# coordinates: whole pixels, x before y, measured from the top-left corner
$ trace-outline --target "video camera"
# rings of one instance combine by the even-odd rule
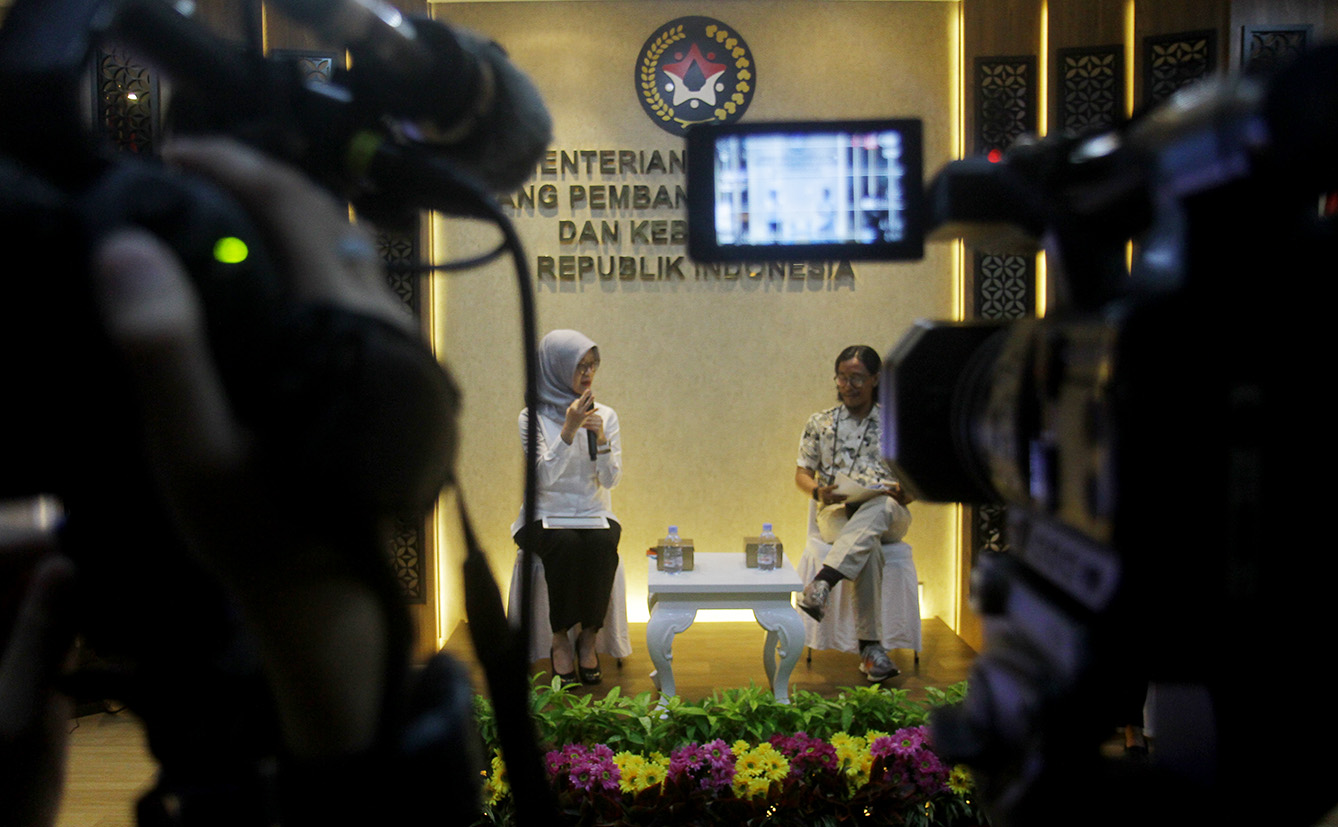
[[[366,559],[387,517],[421,516],[452,476],[458,391],[428,348],[400,329],[349,310],[293,301],[263,233],[232,198],[210,182],[147,157],[116,150],[99,132],[89,99],[90,63],[100,48],[118,46],[165,76],[171,88],[170,130],[232,137],[293,165],[355,207],[360,217],[386,227],[425,210],[488,218],[499,216],[493,197],[526,177],[550,137],[551,121],[535,89],[494,43],[425,18],[409,20],[376,0],[276,0],[272,5],[350,53],[353,67],[320,81],[310,79],[294,56],[264,55],[257,35],[242,44],[221,37],[165,0],[14,0],[0,32],[0,238],[11,253],[0,339],[6,359],[10,437],[0,458],[0,499],[54,495],[62,507],[61,548],[77,562],[81,637],[99,658],[94,682],[71,684],[90,699],[125,700],[146,722],[150,744],[163,769],[161,790],[204,790],[183,823],[245,823],[261,810],[257,790],[232,787],[277,749],[273,713],[252,645],[227,594],[187,554],[147,468],[128,380],[102,331],[87,279],[92,252],[110,232],[132,225],[155,233],[180,257],[201,295],[210,345],[236,416],[255,436],[268,461],[264,484],[332,548],[344,549],[392,607],[391,670],[408,667],[410,632],[397,586],[383,558]],[[258,34],[259,2],[235,3],[244,31]],[[441,685],[427,702],[463,703],[467,719],[469,693]],[[478,775],[461,770],[433,779],[472,788]],[[435,721],[431,741],[455,737],[457,721]],[[468,750],[453,742],[445,763],[457,770]]]
[[[1018,144],[997,163],[976,159],[948,163],[928,189],[937,233],[998,245],[1029,236],[1043,241],[1057,288],[1047,317],[1004,323],[919,322],[885,360],[883,387],[885,454],[917,497],[930,501],[1007,504],[1009,553],[983,552],[973,572],[973,603],[983,618],[986,644],[971,672],[966,702],[936,717],[933,740],[947,758],[972,765],[992,819],[1001,824],[1312,823],[1333,805],[1332,705],[1266,700],[1267,663],[1307,656],[1306,645],[1281,639],[1280,617],[1323,623],[1327,567],[1309,555],[1319,532],[1302,524],[1320,498],[1293,474],[1324,436],[1295,363],[1324,350],[1322,316],[1308,287],[1335,253],[1335,222],[1327,195],[1338,186],[1332,142],[1338,135],[1338,49],[1325,46],[1273,77],[1246,77],[1185,88],[1161,106],[1110,132]],[[1139,723],[1138,702],[1149,685],[1156,747],[1150,765],[1100,757],[1100,748],[1117,724]],[[1263,721],[1277,753],[1305,777],[1280,796],[1257,787],[1258,754],[1248,741]]]
[[[907,188],[897,226],[929,228],[928,240],[962,238],[991,252],[1046,252],[1053,293],[1046,317],[1008,322],[917,322],[884,360],[881,394],[885,454],[905,487],[919,500],[1006,505],[1008,552],[983,552],[973,568],[972,600],[984,623],[985,647],[973,665],[966,702],[935,716],[934,745],[947,759],[971,765],[993,824],[1251,823],[1311,824],[1333,804],[1335,714],[1326,697],[1293,703],[1276,682],[1296,679],[1282,664],[1321,664],[1325,656],[1299,630],[1331,627],[1332,568],[1315,522],[1328,503],[1298,470],[1331,465],[1330,439],[1310,397],[1318,374],[1302,367],[1328,348],[1319,285],[1336,251],[1334,197],[1338,179],[1338,48],[1325,45],[1276,74],[1199,83],[1110,132],[1018,142],[1000,157],[950,161],[925,189]],[[785,233],[758,229],[759,192],[739,194],[753,179],[786,182],[788,175],[750,171],[762,153],[743,154],[729,129],[696,126],[694,234],[702,254],[757,260],[803,258]],[[1156,739],[1151,763],[1102,758],[1101,749],[1119,724],[1138,723],[1149,690]],[[818,187],[846,194],[867,190],[842,161],[833,179],[815,184],[808,156],[793,174],[810,210]],[[814,125],[772,124],[757,130],[804,151]],[[1287,765],[1286,791],[1261,782],[1261,748]],[[859,256],[860,238],[824,238],[823,254],[895,260],[903,255]],[[864,145],[839,123],[832,125],[836,146]]]

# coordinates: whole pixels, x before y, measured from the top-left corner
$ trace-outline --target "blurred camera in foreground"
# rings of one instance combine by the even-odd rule
[[[1007,505],[1007,552],[984,552],[973,564],[972,603],[984,622],[985,647],[972,669],[967,700],[934,720],[935,745],[948,759],[971,764],[992,818],[997,824],[1247,823],[1312,824],[1333,805],[1333,706],[1318,698],[1287,699],[1306,677],[1281,667],[1323,661],[1302,630],[1328,627],[1329,553],[1319,550],[1321,495],[1299,469],[1329,466],[1331,440],[1311,400],[1313,376],[1297,369],[1328,350],[1317,288],[1336,249],[1330,193],[1338,184],[1332,145],[1338,134],[1338,49],[1324,46],[1276,75],[1194,86],[1111,133],[1018,144],[996,164],[979,158],[947,164],[927,189],[932,235],[1011,247],[1028,238],[1044,247],[1055,290],[1047,317],[1004,323],[920,322],[886,358],[882,388],[885,452],[914,496],[931,501]],[[1154,749],[1147,764],[1102,757],[1123,698],[1148,686]],[[1261,761],[1286,764],[1286,791],[1261,780]]]

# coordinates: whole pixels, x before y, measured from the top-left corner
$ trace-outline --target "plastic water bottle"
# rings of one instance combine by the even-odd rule
[[[663,542],[663,547],[660,552],[662,556],[662,570],[666,573],[673,574],[680,573],[683,569],[683,550],[677,526],[669,526],[668,535]]]
[[[757,547],[756,554],[757,567],[759,571],[771,571],[776,568],[778,555],[778,540],[773,531],[771,523],[764,523]]]

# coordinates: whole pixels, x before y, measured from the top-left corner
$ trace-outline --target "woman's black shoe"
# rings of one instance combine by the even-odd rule
[[[596,654],[597,665],[592,668],[583,667],[578,665],[578,670],[581,682],[585,684],[597,684],[601,682],[602,678],[602,672],[598,662],[598,657]]]
[[[557,673],[555,666],[552,666],[553,660],[553,651],[550,647],[550,665],[554,673],[561,683],[562,688],[566,689],[575,687],[580,685],[584,677],[584,670],[582,670],[582,678],[578,679],[577,672],[573,671],[566,673]]]
[[[580,639],[578,638],[576,648],[576,653],[577,666],[581,682],[588,685],[601,683],[602,678],[602,674],[597,653],[595,653],[596,666],[592,668],[587,668],[580,665],[581,654],[580,653]],[[591,647],[595,643],[591,640]]]

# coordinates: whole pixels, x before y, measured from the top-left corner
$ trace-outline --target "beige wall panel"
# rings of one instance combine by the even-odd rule
[[[916,317],[948,317],[952,298],[949,249],[935,245],[921,263],[852,265],[854,278],[697,280],[688,261],[685,281],[544,281],[536,288],[540,331],[574,326],[601,345],[603,365],[595,383],[597,398],[617,408],[623,427],[625,476],[613,499],[624,528],[622,546],[632,618],[645,617],[645,551],[673,522],[704,551],[742,550],[742,539],[770,520],[792,556],[802,551],[807,503],[792,484],[799,433],[810,412],[835,404],[831,362],[844,345],[866,342],[886,354]],[[747,120],[908,115],[925,117],[927,169],[935,169],[949,158],[953,3],[809,2],[628,3],[587,2],[434,4],[436,17],[485,32],[505,46],[515,62],[533,76],[555,116],[555,149],[681,151],[682,140],[658,128],[643,113],[633,83],[633,69],[646,39],[674,17],[708,13],[742,35],[754,57],[758,81]],[[516,551],[508,530],[520,507],[524,465],[515,421],[523,403],[520,327],[512,267],[502,263],[448,278],[438,291],[438,336],[445,359],[466,393],[459,471],[463,493],[505,592]],[[681,244],[562,245],[558,239],[558,220],[619,221],[684,218],[683,210],[595,211],[572,206],[570,185],[682,185],[682,174],[606,175],[536,174],[535,184],[554,183],[560,194],[556,209],[520,209],[515,220],[532,267],[537,257],[576,253],[646,258],[650,265],[687,254]],[[911,535],[930,614],[951,617],[955,535],[947,506],[917,505]],[[456,258],[494,243],[491,231],[448,220],[438,227],[438,255]],[[447,588],[447,630],[459,617],[459,598]],[[458,568],[459,555],[445,551],[447,574]]]
[[[1038,48],[1041,22],[1041,0],[963,0],[966,35],[966,53],[968,64],[974,57],[1035,54]]]
[[[1230,3],[1225,0],[1197,0],[1193,2],[1168,3],[1161,0],[1137,0],[1135,7],[1135,22],[1136,36],[1140,39],[1145,36],[1166,34],[1203,29],[1213,29],[1222,32],[1227,23]]]
[[[1124,24],[1126,0],[1068,0],[1049,4],[1049,45],[1051,49],[1112,45],[1123,42],[1125,38]]]

